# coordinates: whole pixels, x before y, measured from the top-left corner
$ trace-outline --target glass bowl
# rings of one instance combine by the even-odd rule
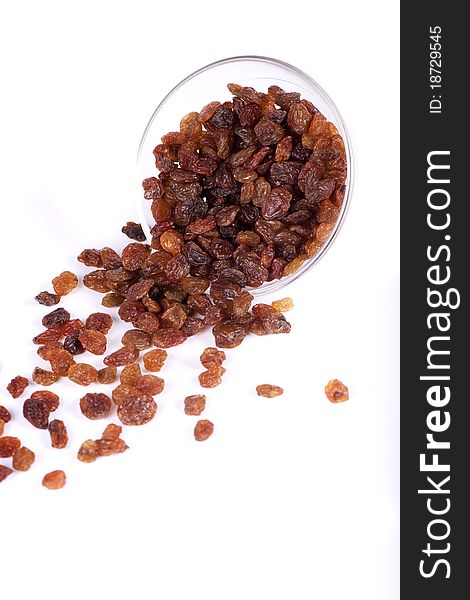
[[[231,99],[231,95],[226,86],[230,82],[253,87],[258,91],[267,91],[268,86],[277,85],[287,92],[299,92],[302,97],[312,102],[338,129],[344,140],[348,172],[344,199],[338,219],[329,237],[318,252],[312,257],[306,260],[298,270],[282,279],[264,283],[261,287],[251,290],[257,297],[279,290],[307,272],[324,256],[336,238],[344,221],[351,197],[353,185],[353,158],[350,138],[346,126],[338,109],[330,97],[316,81],[299,69],[280,60],[257,56],[239,56],[214,62],[192,73],[174,87],[162,100],[155,110],[146,127],[139,146],[137,158],[138,186],[137,206],[142,227],[149,241],[151,240],[150,229],[154,223],[150,208],[152,203],[144,198],[141,183],[143,179],[156,175],[156,170],[153,150],[161,141],[161,136],[170,131],[177,131],[182,117],[192,111],[198,111],[209,102],[216,100],[223,102]]]

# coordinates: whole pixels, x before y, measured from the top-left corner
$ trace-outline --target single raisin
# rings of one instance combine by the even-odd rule
[[[7,386],[7,390],[11,395],[15,399],[21,396],[29,384],[29,380],[23,376],[17,375],[19,376],[14,377]]]
[[[50,410],[48,404],[42,399],[36,397],[25,400],[23,407],[23,415],[33,426],[39,429],[48,429]]]
[[[117,415],[123,424],[131,426],[142,425],[153,419],[157,411],[157,405],[152,397],[136,390],[136,393],[128,396],[117,408]]]
[[[105,313],[97,312],[91,314],[87,319],[85,323],[86,329],[95,330],[100,332],[107,335],[113,324],[113,320],[111,316]]]
[[[105,365],[110,366],[123,366],[134,362],[138,359],[139,355],[139,349],[134,345],[126,345],[107,356],[103,361]]]
[[[60,296],[63,296],[68,294],[74,289],[78,286],[78,280],[77,276],[69,271],[64,271],[58,276],[53,279],[52,283],[55,293]]]
[[[194,430],[194,436],[196,441],[204,441],[208,439],[212,435],[214,430],[214,426],[212,422],[208,420],[199,420],[196,424]]]
[[[0,464],[0,483],[4,481],[7,477],[13,473],[13,470],[8,467],[5,466]]]
[[[215,367],[221,366],[226,359],[226,353],[216,348],[209,347],[204,350],[200,357],[201,364],[207,369]]]
[[[125,346],[135,346],[139,351],[147,349],[151,345],[152,341],[152,336],[145,331],[140,330],[136,329],[126,331],[121,339],[121,343]]]
[[[46,329],[46,330],[35,336],[32,341],[35,344],[41,345],[57,341],[61,338],[61,334],[59,330],[53,329]]]
[[[101,355],[105,353],[107,345],[107,341],[105,335],[99,331],[91,329],[83,329],[79,334],[78,338],[81,343],[86,350],[96,355]]]
[[[133,222],[127,222],[127,224],[122,227],[122,231],[125,235],[131,239],[135,240],[138,242],[144,242],[146,238],[141,225]]]
[[[5,423],[9,422],[11,419],[11,415],[7,408],[3,407],[5,406],[0,405],[0,419]]]
[[[68,435],[66,427],[63,421],[57,419],[50,422],[48,427],[51,439],[51,443],[52,447],[57,449],[61,449],[65,448],[68,442]]]
[[[261,384],[256,387],[257,395],[268,398],[272,398],[283,394],[284,389],[276,385],[266,384]]]
[[[43,386],[47,386],[51,385],[56,382],[59,378],[59,376],[53,372],[43,369],[37,366],[32,373],[32,380],[36,383]]]
[[[96,267],[98,268],[103,266],[101,258],[100,251],[96,249],[84,249],[81,253],[77,258],[77,260],[87,266],[92,267]]]
[[[147,375],[143,375],[137,379],[134,385],[141,392],[147,395],[152,396],[160,394],[164,388],[164,380],[157,376],[148,374]]]
[[[342,382],[337,379],[329,381],[325,388],[325,393],[329,401],[333,403],[338,403],[346,401],[349,399],[349,393],[348,389]]]
[[[68,370],[68,378],[75,383],[80,385],[87,386],[97,381],[98,377],[98,372],[96,368],[91,365],[87,364],[72,364]]]
[[[90,463],[95,461],[98,455],[98,445],[96,441],[91,439],[87,440],[81,445],[77,454],[77,458],[82,462],[86,463]]]
[[[60,295],[51,293],[47,291],[43,291],[38,294],[34,299],[40,304],[48,307],[54,305],[58,304],[60,301]]]
[[[280,312],[286,312],[291,310],[295,307],[291,298],[285,298],[280,300],[274,301],[270,304],[274,309]]]
[[[13,456],[14,451],[20,448],[21,444],[20,440],[18,438],[9,436],[0,437],[0,458],[5,458]]]
[[[26,447],[20,447],[14,451],[12,461],[12,466],[15,470],[24,472],[29,470],[35,460],[35,453]]]
[[[111,399],[106,394],[100,393],[89,393],[80,399],[80,408],[82,413],[88,418],[93,420],[102,418],[108,415],[111,409]]]
[[[42,321],[42,325],[47,329],[57,329],[66,322],[70,320],[70,313],[63,308],[58,308],[43,317]]]
[[[201,387],[208,388],[212,388],[220,385],[222,381],[221,377],[225,371],[224,367],[217,366],[213,366],[199,375],[198,377]]]
[[[188,396],[184,400],[184,410],[185,414],[194,416],[198,416],[204,411],[206,403],[206,396],[201,394]]]
[[[166,360],[168,355],[166,351],[161,349],[155,349],[150,351],[143,355],[143,361],[145,369],[152,372],[159,372],[163,366]]]
[[[103,368],[98,371],[98,382],[101,384],[107,384],[114,383],[117,378],[117,366],[108,366]]]
[[[48,390],[37,390],[31,394],[31,398],[33,401],[38,400],[46,404],[50,412],[56,411],[60,404],[60,400],[58,395]]]
[[[65,486],[66,482],[66,476],[63,470],[56,470],[46,474],[43,478],[42,483],[43,486],[50,490],[57,490],[61,489]]]
[[[170,328],[160,329],[153,334],[152,339],[153,344],[159,348],[168,348],[176,346],[181,344],[187,339],[187,335],[182,331],[178,329]]]

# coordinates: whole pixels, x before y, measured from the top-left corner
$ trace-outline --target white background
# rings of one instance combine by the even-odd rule
[[[386,600],[398,598],[398,3],[361,1],[267,3],[243,0],[234,2],[43,2],[2,3],[0,18],[1,91],[0,102],[0,249],[1,271],[0,318],[0,401],[14,413],[5,433],[17,436],[38,455],[30,473],[15,473],[0,486],[0,575],[2,596],[9,600],[70,598],[246,600]],[[74,257],[85,247],[125,246],[120,227],[135,215],[135,156],[143,127],[163,95],[188,73],[214,60],[243,53],[277,57],[304,69],[330,93],[349,126],[356,157],[356,185],[349,215],[339,238],[315,269],[285,290],[295,300],[290,336],[255,337],[229,353],[223,386],[209,391],[206,415],[216,424],[213,438],[200,445],[191,437],[195,419],[182,413],[182,398],[197,391],[198,354],[210,341],[210,333],[172,351],[162,374],[166,381],[156,419],[146,427],[125,429],[129,452],[86,465],[74,458],[82,440],[99,435],[105,425],[82,418],[76,404],[87,390],[61,383],[62,406],[55,415],[68,423],[71,438],[68,450],[49,449],[48,435],[24,424],[20,400],[12,400],[3,388],[16,373],[29,374],[38,360],[29,339],[39,331],[44,309],[31,300],[37,292],[50,288],[50,279],[64,269],[85,273]],[[99,307],[99,296],[82,288],[61,303],[81,318]],[[331,377],[343,380],[350,387],[351,401],[340,405],[329,404],[322,388]],[[58,493],[40,487],[43,474],[55,468],[65,468],[69,484]],[[253,387],[265,381],[285,386],[285,395],[271,400],[257,397]],[[109,342],[117,345],[121,333],[116,325]]]

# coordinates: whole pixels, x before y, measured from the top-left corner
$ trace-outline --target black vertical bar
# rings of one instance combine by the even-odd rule
[[[450,600],[470,596],[466,582],[470,569],[467,545],[470,471],[467,462],[470,458],[470,386],[466,383],[470,370],[469,315],[467,309],[470,272],[466,262],[470,259],[470,194],[468,182],[470,178],[470,147],[468,84],[468,28],[462,3],[431,0],[421,4],[401,2],[401,320],[401,595],[402,599]],[[451,466],[449,471],[425,471],[420,465],[420,455],[425,455],[424,462]],[[427,448],[434,442],[449,442],[450,447]],[[432,350],[449,350],[451,354],[427,354]],[[429,162],[449,169],[436,167],[427,174]],[[439,292],[443,300],[454,307],[439,305]],[[445,387],[450,389],[450,401],[445,401]],[[436,380],[419,378],[450,377]],[[435,385],[434,393],[428,390]]]

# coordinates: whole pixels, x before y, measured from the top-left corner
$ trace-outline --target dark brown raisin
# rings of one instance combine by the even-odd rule
[[[87,319],[85,324],[86,329],[97,330],[104,334],[107,334],[111,328],[113,324],[113,320],[111,316],[105,313],[96,312],[91,314]]]
[[[60,301],[60,295],[54,294],[47,291],[43,291],[38,294],[34,299],[40,304],[48,307],[54,305],[58,304]]]
[[[7,408],[3,407],[5,406],[0,405],[0,419],[5,423],[9,422],[11,419],[11,415]]]
[[[128,237],[138,242],[144,242],[146,238],[141,225],[133,222],[127,222],[127,224],[122,228],[122,232]]]
[[[30,398],[25,401],[23,407],[23,415],[33,426],[39,429],[48,429],[50,410],[48,404],[43,399],[35,398],[36,399]]]
[[[70,320],[70,313],[63,308],[59,308],[44,316],[42,320],[42,324],[45,328],[50,329],[57,329],[66,322]]]
[[[108,415],[111,409],[111,399],[106,394],[100,393],[89,393],[80,399],[80,408],[82,413],[88,418],[93,420],[102,418]]]
[[[13,470],[8,467],[5,466],[0,464],[0,483],[4,481],[7,477],[13,473]]]
[[[51,439],[51,444],[53,448],[61,449],[65,448],[68,442],[68,435],[66,427],[63,421],[57,419],[50,422],[49,427],[49,431]]]

